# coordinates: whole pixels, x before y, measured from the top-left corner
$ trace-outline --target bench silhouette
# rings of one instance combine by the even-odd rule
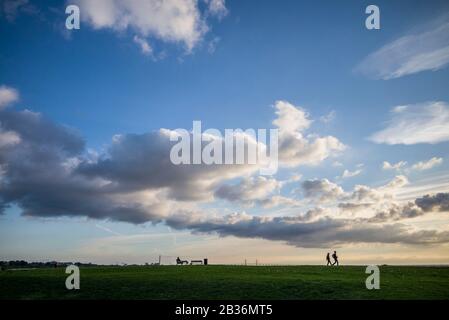
[[[182,260],[178,257],[177,256],[176,263],[177,265],[181,265],[188,264],[190,263],[186,260]]]

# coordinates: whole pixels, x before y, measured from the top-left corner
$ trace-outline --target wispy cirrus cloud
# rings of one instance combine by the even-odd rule
[[[421,143],[428,143],[433,144],[449,140],[449,104],[443,101],[431,101],[417,104],[398,106],[391,110],[391,118],[387,123],[385,128],[371,135],[369,139],[376,143],[383,143],[391,145],[401,144],[410,145]]]
[[[357,169],[353,171],[350,171],[346,169],[346,171],[345,169],[342,175],[342,178],[349,178],[354,177],[361,174],[363,170],[364,169]]]
[[[389,80],[425,71],[434,71],[439,70],[445,67],[449,64],[449,16],[448,14],[419,33],[412,33],[399,38],[387,44],[375,52],[370,54],[360,63],[356,66],[355,71],[371,78],[378,79]]]
[[[336,116],[336,112],[334,109],[327,114],[320,117],[320,121],[327,124],[335,120]]]
[[[429,170],[443,163],[443,158],[439,157],[432,157],[431,159],[417,162],[409,167],[407,167],[407,161],[400,161],[396,163],[389,163],[388,161],[384,161],[382,167],[383,170],[394,170],[399,171],[404,170],[405,172],[409,172],[412,170],[420,171]]]
[[[18,15],[22,13],[28,15],[35,15],[39,13],[38,8],[32,4],[31,4],[29,0],[3,0],[0,6],[0,16],[4,15],[8,22],[12,22],[16,19]]]
[[[443,163],[443,159],[442,158],[434,157],[426,161],[421,161],[415,164],[411,167],[411,169],[420,171],[432,169],[434,167],[439,165]]]

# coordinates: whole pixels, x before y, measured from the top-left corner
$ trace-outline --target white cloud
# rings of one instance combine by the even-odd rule
[[[282,165],[289,167],[293,167],[301,165],[317,165],[327,158],[338,155],[341,151],[345,150],[346,146],[333,136],[320,137],[312,139],[308,139],[291,135],[286,136],[280,136],[279,158]]]
[[[345,169],[342,175],[342,178],[347,178],[354,177],[362,173],[363,169],[358,169],[354,171],[350,171],[346,169]]]
[[[430,169],[436,166],[441,164],[444,160],[442,158],[434,157],[426,161],[421,161],[414,164],[410,167],[405,169],[405,172],[410,172],[410,170],[416,170],[421,171]],[[382,167],[383,170],[395,170],[399,171],[407,166],[407,162],[405,161],[400,161],[394,164],[389,163],[388,161],[384,161]]]
[[[320,137],[313,134],[304,137],[303,131],[309,128],[313,121],[309,119],[309,115],[305,109],[296,106],[286,101],[276,101],[275,106],[277,118],[272,123],[279,128],[279,159],[282,165],[292,167],[300,165],[315,165],[332,156],[338,155],[341,151],[345,150],[346,146],[333,136]]]
[[[141,51],[144,55],[151,55],[153,54],[153,50],[148,41],[136,35],[135,35],[133,39],[134,42],[140,47]]]
[[[419,33],[411,34],[402,37],[384,46],[364,59],[355,69],[361,73],[374,78],[388,80],[424,71],[435,71],[443,68],[447,66],[449,62],[449,19],[447,15],[445,17]]]
[[[421,161],[415,164],[411,167],[411,169],[420,171],[427,170],[439,165],[443,162],[443,159],[441,158],[434,157],[427,161]]]
[[[0,110],[19,100],[19,94],[17,90],[13,88],[2,85],[1,87],[0,85]]]
[[[276,110],[275,113],[277,117],[273,122],[273,124],[280,128],[278,129],[283,132],[291,132],[289,133],[301,132],[304,130],[309,128],[312,122],[309,118],[309,114],[302,108],[294,105],[286,101],[278,100],[280,101],[276,101],[274,106]]]
[[[80,7],[82,13],[82,19],[86,21],[95,29],[111,29],[115,31],[121,31],[130,30],[138,34],[140,38],[153,37],[165,42],[178,43],[183,43],[188,53],[202,40],[204,35],[209,30],[204,14],[200,11],[197,0],[167,0],[163,1],[155,0],[97,0],[93,1],[89,0],[75,0]],[[207,10],[216,15],[222,15],[226,8],[223,1],[211,1]]]
[[[407,165],[407,162],[405,161],[400,161],[396,163],[392,164],[390,162],[386,161],[384,161],[382,167],[383,170],[399,170]]]
[[[208,5],[208,11],[210,14],[218,17],[221,18],[227,15],[228,13],[228,9],[227,9],[225,4],[225,0],[204,0]]]
[[[0,150],[5,147],[14,145],[20,142],[20,136],[16,133],[13,131],[2,131],[2,129],[0,126]]]
[[[393,199],[398,191],[402,188],[409,183],[408,178],[402,175],[399,175],[394,177],[390,182],[377,188],[372,188],[368,186],[364,185],[356,185],[353,190],[344,200],[348,200],[360,202],[373,201],[378,203],[382,200],[389,199]]]
[[[438,102],[427,102],[418,104],[395,107],[391,112],[391,118],[384,129],[373,134],[369,139],[376,143],[384,143],[392,145],[397,144],[402,144],[409,145],[421,143],[429,143],[433,144],[449,140],[449,105],[445,102],[440,101]]]

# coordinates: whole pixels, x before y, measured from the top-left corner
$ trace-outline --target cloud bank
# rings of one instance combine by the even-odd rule
[[[449,241],[449,233],[445,231],[413,229],[402,222],[432,212],[444,212],[448,210],[448,193],[443,193],[417,198],[413,203],[398,203],[394,197],[396,191],[408,183],[407,177],[399,175],[385,185],[375,188],[358,184],[350,192],[326,179],[306,180],[300,184],[298,176],[282,182],[272,177],[258,177],[254,175],[260,169],[255,165],[173,165],[170,161],[169,152],[174,142],[169,139],[174,131],[165,129],[143,134],[123,134],[114,136],[106,151],[99,153],[86,150],[85,141],[77,130],[54,123],[39,114],[28,110],[20,111],[4,108],[0,113],[0,213],[12,205],[18,205],[23,215],[39,217],[88,217],[92,219],[122,221],[136,224],[147,223],[163,223],[175,229],[184,229],[200,233],[216,233],[220,235],[273,240],[303,247],[318,247],[348,243],[370,243],[374,242],[416,244],[445,243]],[[276,103],[274,125],[280,129],[280,154],[291,154],[290,159],[281,158],[281,165],[286,167],[315,164],[343,150],[343,144],[333,137],[304,136],[303,132],[310,129],[312,122],[305,110],[284,101]],[[248,215],[244,212],[225,214],[216,209],[206,209],[200,204],[213,204],[217,199],[243,205],[256,205],[260,207],[285,206],[295,212],[291,215],[273,216]],[[287,184],[299,184],[304,198],[310,208],[306,210],[301,200],[280,195],[279,190]],[[320,152],[315,152],[318,139],[335,140],[335,145],[320,145]],[[300,146],[304,146],[305,150],[296,150]],[[362,210],[364,215],[356,216]]]
[[[373,224],[366,221],[355,221],[351,219],[338,219],[324,218],[314,221],[304,221],[304,217],[263,217],[251,216],[243,213],[229,215],[219,218],[204,220],[197,220],[181,216],[172,216],[167,220],[167,224],[176,229],[188,229],[202,233],[217,233],[222,236],[231,236],[250,238],[259,238],[277,241],[283,241],[291,245],[302,247],[327,247],[350,243],[393,243],[416,244],[428,244],[447,243],[449,239],[449,232],[445,231],[441,232],[433,230],[414,231],[405,225],[397,223],[386,225]]]

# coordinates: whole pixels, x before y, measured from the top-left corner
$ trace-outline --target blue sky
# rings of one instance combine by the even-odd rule
[[[84,159],[88,149],[107,157],[112,138],[116,134],[143,134],[161,129],[191,128],[193,120],[201,120],[204,128],[272,128],[278,101],[285,101],[305,112],[312,123],[303,135],[335,136],[346,148],[307,165],[299,162],[292,166],[283,166],[273,180],[286,182],[294,173],[302,176],[299,181],[291,181],[275,189],[279,195],[301,201],[303,206],[268,208],[215,196],[211,199],[188,201],[187,206],[223,215],[229,212],[243,212],[253,216],[272,215],[299,216],[307,210],[317,207],[332,210],[347,200],[356,185],[366,185],[374,190],[403,175],[407,180],[397,197],[368,212],[328,213],[342,219],[364,218],[419,197],[447,191],[449,146],[446,131],[449,97],[449,69],[445,63],[389,79],[382,79],[360,70],[361,63],[379,67],[398,50],[410,51],[421,43],[424,50],[402,57],[411,61],[420,55],[444,50],[449,44],[447,37],[427,34],[448,23],[449,5],[446,1],[377,1],[381,13],[381,30],[366,30],[365,25],[367,1],[226,1],[224,10],[214,13],[209,6],[213,1],[188,1],[208,30],[201,31],[190,49],[185,47],[197,33],[160,35],[165,29],[157,25],[147,30],[145,26],[114,27],[99,24],[97,8],[89,8],[80,0],[81,30],[65,30],[65,1],[27,1],[16,7],[4,5],[0,21],[0,86],[18,92],[19,97],[6,106],[11,113],[29,109],[58,124],[74,128],[87,146],[77,157]],[[52,210],[51,219],[42,207],[29,217],[20,213],[29,188],[20,200],[10,201],[10,206],[0,218],[0,259],[80,259],[103,262],[131,261],[146,262],[159,254],[176,255],[199,255],[219,244],[224,252],[216,257],[216,261],[237,262],[268,241],[276,247],[265,258],[270,261],[316,263],[328,247],[343,247],[352,263],[364,262],[375,257],[383,261],[402,263],[407,257],[424,256],[427,260],[412,258],[413,262],[449,262],[449,250],[446,239],[434,244],[436,253],[428,257],[429,251],[401,240],[380,244],[376,241],[347,240],[336,243],[317,240],[317,246],[286,238],[254,237],[227,232],[206,232],[186,226],[178,230],[163,220],[155,227],[152,220],[140,225],[118,221],[110,215],[96,220],[91,215],[78,212],[69,218]],[[435,119],[422,123],[408,115],[409,110],[420,120],[436,100],[444,103],[435,109],[442,114],[439,133],[444,137],[437,141],[430,137],[423,142],[393,143],[369,140],[375,133],[403,122],[412,123],[401,132],[417,128],[426,131]],[[343,188],[348,195],[324,203],[306,198],[304,182],[324,180]],[[444,207],[436,207],[430,214],[399,221],[414,230],[435,229],[445,238]],[[225,184],[238,184],[249,176],[245,173],[228,180],[216,176],[215,191]],[[129,241],[129,236],[159,234],[141,246]],[[147,41],[153,51],[152,55],[145,54],[133,40],[135,35]],[[95,246],[113,251],[119,246],[117,256],[82,249]],[[384,160],[394,164],[404,161],[408,164],[398,169],[382,169]],[[400,47],[395,41],[407,36],[419,39]],[[232,249],[236,242],[249,249],[233,256]],[[405,105],[409,108],[395,118],[392,108]],[[98,243],[104,238],[118,241],[121,236],[125,244]],[[391,129],[387,134],[402,142],[400,132]],[[342,178],[344,170],[361,173],[352,177]],[[385,55],[369,56],[392,44]],[[166,198],[176,206],[187,205],[178,199]],[[154,181],[141,190],[154,190]],[[306,251],[311,256],[302,260],[299,256]],[[360,251],[367,252],[368,256],[358,259]],[[55,205],[57,194],[46,206]],[[333,113],[328,122],[319,119]],[[180,233],[178,241],[174,242],[172,234]],[[115,4],[119,10],[132,10]],[[204,249],[204,242],[210,241],[210,247]],[[278,250],[285,251],[285,256],[279,257]],[[391,256],[379,254],[392,250]],[[394,224],[400,220],[382,221]]]

